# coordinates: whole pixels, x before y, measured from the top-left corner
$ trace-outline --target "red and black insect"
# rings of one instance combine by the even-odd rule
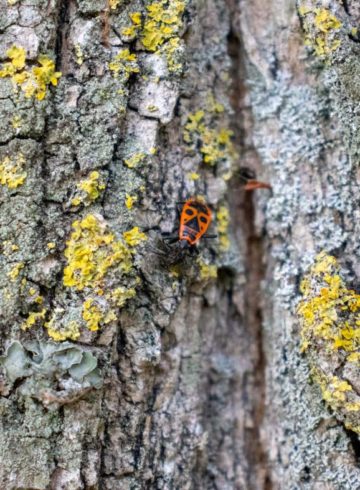
[[[201,238],[215,238],[217,235],[207,235],[206,233],[212,220],[212,213],[209,207],[203,202],[195,198],[191,198],[180,204],[184,204],[180,212],[179,227],[176,235],[166,236],[163,238],[170,244],[177,244],[177,250],[179,251],[186,249],[192,252],[197,252],[197,246]]]

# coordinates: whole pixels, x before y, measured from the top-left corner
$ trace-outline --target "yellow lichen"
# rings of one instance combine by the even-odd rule
[[[11,282],[14,282],[18,277],[20,273],[20,272],[24,267],[24,263],[22,262],[17,262],[8,273],[7,276],[10,278]]]
[[[80,66],[83,64],[84,58],[82,50],[80,44],[76,44],[74,47],[76,58],[76,63]]]
[[[141,41],[146,50],[151,51],[155,51],[162,45],[178,33],[182,26],[182,17],[185,10],[185,2],[181,0],[159,0],[152,3],[146,7],[147,12],[143,28],[141,34]]]
[[[228,235],[228,229],[230,221],[229,209],[225,206],[220,206],[216,214],[217,224],[217,228],[219,236],[219,241],[220,245],[219,247],[221,251],[225,251],[229,249],[230,245],[230,241]]]
[[[22,330],[26,330],[34,326],[35,325],[42,324],[46,314],[46,310],[44,307],[41,311],[37,312],[30,312],[25,322],[21,325]]]
[[[111,297],[114,303],[115,304],[120,308],[122,308],[125,304],[127,300],[132,298],[135,297],[136,293],[135,289],[133,288],[118,287],[111,293]]]
[[[4,78],[9,77],[12,81],[15,88],[20,87],[27,98],[34,97],[38,100],[43,100],[47,92],[47,88],[50,84],[56,86],[62,73],[55,71],[55,62],[45,55],[40,55],[37,59],[37,65],[30,70],[26,70],[25,65],[26,57],[26,53],[24,48],[14,45],[5,53],[10,61],[3,64],[0,73],[0,77]]]
[[[20,116],[18,115],[14,115],[13,120],[12,118],[11,124],[14,129],[19,129],[22,125],[23,122]]]
[[[133,196],[129,194],[126,194],[125,203],[126,206],[128,210],[132,209],[134,204],[137,200],[138,199],[137,196]]]
[[[109,0],[109,6],[111,10],[115,10],[118,6],[118,5],[122,3],[122,0]]]
[[[187,123],[186,123],[183,134],[184,141],[195,150],[199,149],[200,153],[202,154],[203,162],[209,165],[213,166],[225,160],[231,161],[235,155],[233,146],[231,141],[232,131],[224,128],[216,129],[212,129],[205,124],[205,113],[202,109],[193,114],[189,114]]]
[[[17,155],[11,158],[7,156],[0,162],[0,184],[6,186],[10,189],[15,189],[20,186],[24,184],[27,174],[24,170],[25,162],[26,162],[23,154],[19,152]]]
[[[95,303],[93,298],[88,298],[83,304],[83,309],[82,318],[86,321],[88,329],[91,331],[96,331],[100,328],[100,323],[103,319],[103,313],[98,305]]]
[[[64,270],[63,279],[64,285],[73,289],[85,297],[82,303],[82,319],[89,330],[96,332],[101,326],[117,319],[117,310],[125,305],[127,300],[135,296],[135,286],[139,282],[137,278],[131,277],[131,272],[133,268],[133,257],[136,248],[147,236],[136,227],[123,234],[123,240],[117,240],[114,234],[109,232],[106,224],[102,217],[89,214],[81,220],[73,223],[73,231],[69,239],[64,253],[68,263]],[[58,331],[62,341],[65,334],[61,322],[52,321],[45,325],[54,337]],[[126,285],[118,285],[121,280],[126,281]]]
[[[300,6],[299,11],[300,15],[306,19],[304,22],[304,26],[306,33],[306,37],[305,41],[307,45],[310,45],[318,56],[323,57],[338,49],[341,43],[340,39],[334,38],[334,34],[342,27],[342,23],[337,18],[329,9],[323,8],[312,8],[305,6]]]
[[[47,322],[45,322],[44,326],[47,330],[48,335],[54,340],[58,342],[68,340],[72,340],[76,341],[80,336],[80,327],[79,323],[72,319],[68,324],[64,326],[57,322],[56,311],[52,318]]]
[[[114,234],[107,231],[106,226],[103,220],[93,215],[89,214],[81,221],[75,221],[72,226],[74,231],[72,233],[66,247],[64,254],[68,261],[68,265],[64,268],[64,276],[63,281],[65,286],[74,288],[80,292],[87,287],[93,289],[100,286],[104,278],[112,269],[121,272],[126,273],[131,269],[132,263],[132,253],[124,243],[116,240]]]
[[[322,252],[317,258],[309,273],[303,280],[301,284],[301,291],[304,299],[299,303],[298,312],[302,321],[302,351],[307,350],[312,343],[326,342],[326,349],[336,350],[341,349],[344,353],[357,354],[360,349],[360,326],[359,322],[360,302],[360,296],[353,291],[347,289],[339,274],[339,267],[335,258]],[[352,360],[356,358],[353,355]]]
[[[115,78],[121,77],[123,82],[127,82],[131,75],[131,74],[139,72],[139,68],[137,62],[137,55],[130,53],[129,48],[124,48],[126,49],[121,49],[109,64],[109,69],[112,71]]]
[[[338,366],[351,366],[349,373],[360,366],[360,295],[347,287],[340,275],[340,269],[336,259],[325,252],[321,252],[317,257],[312,267],[301,283],[300,289],[303,297],[297,308],[301,323],[301,349],[308,354],[313,376],[321,388],[323,398],[348,425],[359,427],[359,421],[356,414],[360,409],[360,398],[347,379],[342,379],[336,370]]]
[[[9,240],[5,240],[2,244],[2,248],[1,253],[5,256],[7,257],[11,255],[15,252],[19,250],[19,247],[15,244],[14,244]]]
[[[197,173],[195,172],[191,172],[187,174],[187,176],[190,180],[195,181],[199,179],[200,177],[201,176]]]
[[[141,152],[136,152],[138,153],[134,153],[133,155],[126,159],[124,159],[124,164],[129,168],[133,168],[135,167],[144,160],[146,156],[145,153]]]
[[[142,241],[146,241],[147,237],[145,233],[141,232],[138,227],[135,227],[130,230],[126,232],[123,233],[123,237],[126,243],[131,247],[133,247],[139,245]]]
[[[52,250],[56,248],[56,243],[54,242],[48,242],[47,244],[47,248],[50,250]]]
[[[130,14],[129,15],[129,16],[132,22],[132,25],[123,29],[121,32],[122,35],[129,38],[133,39],[137,34],[139,31],[141,27],[141,13],[139,12],[134,12]]]
[[[159,52],[165,55],[169,72],[179,72],[182,70],[183,64],[180,60],[180,55],[182,51],[182,46],[180,37],[173,37],[160,48]]]
[[[72,206],[77,206],[82,203],[86,206],[90,205],[93,202],[100,196],[101,192],[106,187],[98,171],[92,171],[88,177],[77,184],[77,192],[75,196],[71,201]]]
[[[198,264],[200,268],[200,279],[203,280],[216,279],[217,277],[217,267],[218,266],[209,264],[200,259],[199,261],[198,259]]]

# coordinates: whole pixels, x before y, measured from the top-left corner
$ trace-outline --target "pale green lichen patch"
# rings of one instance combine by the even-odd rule
[[[27,175],[26,171],[24,170],[26,161],[24,155],[20,152],[15,155],[11,157],[7,156],[0,162],[0,185],[6,186],[10,189],[15,189],[20,186],[23,185],[26,179]]]
[[[98,199],[105,188],[105,184],[98,171],[92,171],[88,177],[80,181],[77,185],[77,190],[71,202],[72,206],[77,206],[81,204],[87,206]]]
[[[56,407],[68,403],[86,393],[88,389],[94,388],[99,389],[102,385],[102,379],[97,360],[93,354],[74,344],[67,342],[60,345],[52,342],[31,342],[25,346],[16,341],[11,343],[4,355],[0,357],[0,365],[5,371],[8,390],[19,378],[23,381],[18,389],[19,395],[35,398],[46,406]]]
[[[299,13],[304,19],[304,28],[306,32],[306,44],[312,47],[317,55],[321,57],[327,56],[332,52],[337,50],[341,43],[340,39],[337,36],[337,32],[342,26],[342,24],[338,18],[327,8],[315,8],[305,5],[301,5],[299,8]]]
[[[360,411],[360,397],[348,380],[343,377],[337,368],[341,364],[343,372],[347,366],[351,372],[355,370],[359,375],[360,363],[360,295],[348,288],[341,277],[339,265],[334,257],[323,252],[318,255],[314,264],[301,283],[301,290],[303,298],[298,307],[298,312],[301,323],[301,329],[302,351],[308,354],[314,379],[318,382],[321,388],[324,400],[335,410],[340,419],[344,419],[347,424],[356,427],[360,426],[360,418],[356,417],[356,412]]]
[[[136,227],[124,233],[121,241],[109,230],[105,221],[101,216],[89,214],[81,220],[76,220],[72,226],[73,230],[67,243],[64,254],[67,262],[63,275],[63,284],[77,293],[81,304],[81,314],[77,313],[72,320],[66,320],[66,312],[62,308],[55,309],[50,314],[50,318],[45,324],[49,335],[56,341],[62,341],[68,339],[76,340],[80,335],[82,326],[86,326],[91,331],[95,331],[117,319],[118,310],[124,306],[127,300],[134,297],[136,293],[135,289],[139,282],[134,269],[134,257],[137,246],[147,239],[146,235]]]
[[[37,65],[30,69],[26,69],[26,53],[24,48],[14,45],[5,53],[10,61],[3,64],[0,70],[0,78],[10,78],[15,89],[20,88],[27,98],[33,97],[40,101],[44,99],[47,93],[47,89],[49,85],[56,86],[62,73],[55,71],[55,62],[45,55],[40,55],[37,59]]]
[[[210,127],[210,122],[206,124],[206,114],[204,110],[201,110],[189,115],[183,131],[183,139],[193,151],[200,151],[204,163],[209,165],[214,166],[224,161],[230,163],[235,156],[235,152],[231,140],[233,134],[231,130],[221,127],[214,128]]]

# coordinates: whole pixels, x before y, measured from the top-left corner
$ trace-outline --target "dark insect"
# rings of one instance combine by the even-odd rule
[[[268,189],[272,189],[270,184],[269,184],[256,180],[256,175],[254,171],[246,167],[244,167],[239,170],[238,176],[241,183],[244,184],[244,190],[249,190],[247,191],[263,188]]]

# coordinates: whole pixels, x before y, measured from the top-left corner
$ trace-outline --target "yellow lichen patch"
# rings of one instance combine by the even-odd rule
[[[126,194],[125,203],[126,206],[129,210],[133,208],[134,203],[138,200],[137,196],[133,196],[129,194]]]
[[[56,243],[54,242],[48,242],[47,244],[47,248],[50,250],[52,250],[56,248]]]
[[[323,8],[312,8],[305,6],[300,6],[299,11],[300,15],[304,17],[304,28],[306,32],[306,44],[312,46],[312,47],[317,55],[322,57],[328,55],[339,47],[341,43],[340,39],[335,38],[336,33],[342,26],[342,24],[339,20],[329,9]]]
[[[348,289],[339,275],[339,267],[335,258],[323,252],[317,256],[315,263],[308,274],[301,283],[301,290],[303,298],[298,307],[298,311],[302,324],[302,351],[307,350],[311,345],[321,343],[328,350],[336,351],[340,349],[347,354],[357,354],[360,350],[360,326],[359,322],[360,302],[360,296],[353,291]]]
[[[111,294],[111,298],[114,303],[117,307],[122,308],[125,304],[127,300],[132,298],[135,297],[136,293],[135,289],[133,288],[117,287]]]
[[[110,9],[115,10],[118,6],[118,5],[122,3],[122,0],[109,0],[109,5]]]
[[[90,214],[85,217],[82,221],[75,221],[72,226],[74,230],[66,244],[65,255],[69,264],[65,267],[63,281],[65,286],[74,288],[80,292],[87,287],[93,289],[100,286],[105,277],[111,270],[115,270],[119,273],[126,273],[132,268],[132,253],[124,243],[116,240],[114,234],[107,231],[107,227],[102,219]]]
[[[76,341],[80,336],[80,327],[79,323],[74,320],[69,321],[67,325],[63,326],[60,322],[57,321],[56,311],[52,318],[47,322],[45,322],[44,326],[47,330],[48,335],[54,340],[58,342],[68,340],[72,340]]]
[[[136,152],[138,153],[134,153],[133,155],[126,159],[124,159],[124,164],[129,168],[133,168],[135,167],[144,160],[146,156],[145,153],[141,152]]]
[[[360,397],[349,381],[358,375],[358,370],[360,366],[360,295],[348,288],[340,275],[340,267],[334,257],[322,252],[317,257],[312,267],[301,283],[301,291],[303,298],[298,307],[298,312],[301,324],[301,350],[307,353],[312,371],[313,378],[320,385],[323,398],[331,407],[339,418],[354,427],[359,427]]]
[[[146,50],[151,51],[155,51],[168,40],[177,35],[182,26],[182,17],[185,10],[185,2],[181,0],[158,0],[147,6],[146,11],[147,9],[146,17],[141,34],[141,41]]]
[[[15,88],[20,87],[27,98],[34,97],[38,100],[43,100],[47,92],[47,88],[50,84],[56,86],[62,73],[55,71],[55,62],[45,55],[40,55],[37,59],[37,65],[30,70],[26,70],[25,64],[26,58],[26,53],[24,48],[14,45],[5,53],[10,61],[3,64],[0,73],[0,77],[5,78],[10,77]]]
[[[21,325],[22,330],[26,330],[34,326],[34,325],[38,325],[37,326],[42,324],[45,318],[46,313],[46,309],[44,308],[39,312],[30,312],[25,322]]]
[[[225,206],[220,206],[216,214],[217,224],[217,230],[218,230],[220,246],[219,247],[221,251],[225,251],[229,249],[230,245],[230,241],[228,235],[228,229],[230,221],[229,209]]]
[[[217,267],[218,266],[209,264],[200,259],[197,261],[200,268],[200,279],[203,280],[216,279],[217,277]]]
[[[131,247],[133,247],[139,245],[142,241],[146,241],[147,237],[145,233],[141,232],[138,227],[135,227],[130,230],[126,232],[123,233],[123,237],[126,243]]]
[[[191,172],[187,174],[188,179],[194,181],[198,180],[200,177],[201,176],[197,173],[195,172]]]
[[[130,53],[129,48],[124,48],[126,49],[121,49],[109,64],[109,69],[112,71],[115,78],[121,78],[124,83],[127,82],[131,75],[131,74],[139,72],[139,68],[137,62],[137,55]]]
[[[14,244],[9,240],[5,240],[2,244],[1,253],[5,256],[7,257],[11,255],[19,250],[19,247],[15,244]]]
[[[223,105],[217,101],[212,93],[210,93],[207,98],[207,108],[209,112],[218,113],[223,113],[225,109]]]
[[[22,125],[23,122],[20,116],[18,115],[14,115],[13,120],[12,118],[11,124],[14,129],[19,129]]]
[[[84,61],[84,57],[80,44],[76,44],[74,47],[75,54],[76,58],[76,63],[80,66],[82,65]]]
[[[127,300],[136,296],[135,287],[139,281],[132,274],[135,249],[147,236],[136,227],[123,234],[123,240],[117,240],[114,234],[109,231],[105,222],[102,217],[89,214],[82,220],[73,222],[73,232],[66,244],[65,255],[68,263],[64,270],[63,281],[64,285],[74,289],[82,297],[82,319],[89,330],[95,332],[102,326],[116,320],[118,309],[124,306]],[[56,332],[64,338],[64,329],[61,323],[54,320],[46,325],[51,336],[55,339]],[[118,284],[122,281],[127,284]]]
[[[202,155],[203,162],[209,165],[213,166],[223,161],[231,161],[235,155],[234,149],[231,141],[232,131],[224,128],[216,129],[212,129],[205,124],[205,113],[202,109],[190,115],[184,129],[183,136],[185,142],[192,147],[193,151],[198,149]]]
[[[101,192],[106,187],[98,171],[92,171],[88,177],[77,184],[77,192],[71,202],[72,206],[77,206],[82,203],[86,206],[90,205],[93,202],[100,196]]]
[[[15,282],[18,277],[20,273],[20,271],[24,268],[24,264],[23,262],[19,262],[15,264],[8,273],[7,276],[10,278],[11,282]]]
[[[138,33],[141,27],[141,13],[139,12],[134,12],[130,14],[129,14],[132,24],[128,27],[124,28],[121,32],[122,35],[129,38],[133,39]]]
[[[7,156],[0,162],[0,184],[6,186],[10,189],[15,189],[20,186],[24,184],[27,174],[24,170],[25,162],[26,162],[23,154],[19,153],[11,158]]]
[[[181,41],[179,37],[173,37],[160,48],[159,52],[165,55],[169,72],[179,72],[182,70],[183,64],[180,60],[180,56],[183,49],[182,46]]]
[[[103,313],[98,305],[95,303],[93,298],[88,298],[83,304],[83,309],[82,318],[86,321],[88,329],[91,331],[96,331],[100,328],[100,323],[103,319]]]

